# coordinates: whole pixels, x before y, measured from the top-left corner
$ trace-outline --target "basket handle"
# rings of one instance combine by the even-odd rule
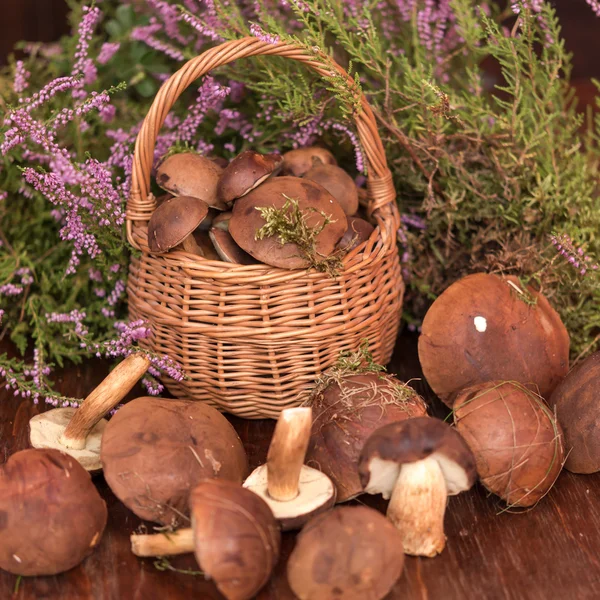
[[[243,58],[262,55],[279,56],[292,59],[307,65],[322,76],[330,76],[331,72],[311,54],[301,47],[290,43],[279,42],[273,45],[253,37],[244,37],[211,48],[189,61],[168,79],[159,90],[144,120],[136,141],[132,167],[132,180],[126,215],[128,240],[134,247],[139,248],[132,235],[133,222],[148,221],[156,206],[154,198],[149,196],[151,172],[156,139],[166,117],[178,98],[189,85],[215,68]],[[378,133],[375,117],[365,97],[361,93],[360,98],[362,109],[355,117],[358,135],[367,160],[368,178],[367,183],[369,194],[368,212],[380,211],[392,225],[389,237],[395,240],[395,232],[399,225],[399,216],[395,201],[396,196],[382,143]],[[342,67],[332,61],[332,66],[349,82],[351,90],[354,82]]]

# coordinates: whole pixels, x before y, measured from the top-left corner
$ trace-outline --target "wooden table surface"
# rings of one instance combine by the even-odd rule
[[[478,484],[469,492],[450,498],[445,521],[447,548],[435,559],[407,557],[404,573],[386,600],[412,599],[431,600],[475,599],[546,600],[600,599],[600,475],[580,476],[563,472],[551,492],[533,509],[519,514],[503,512],[501,504]],[[0,600],[178,600],[191,599],[214,600],[222,598],[213,585],[201,576],[157,570],[153,560],[136,558],[129,551],[129,535],[140,526],[140,520],[116,500],[101,478],[95,480],[109,507],[109,522],[100,546],[83,564],[67,573],[52,577],[22,578],[18,583],[15,576],[0,572]],[[3,391],[0,395],[0,465],[13,453],[28,446],[28,420],[44,408],[15,398]],[[274,421],[252,421],[230,418],[245,445],[251,468],[264,461]],[[99,382],[108,367],[103,363],[95,361],[70,369],[60,374],[59,385],[63,393],[82,398]],[[286,582],[285,563],[294,545],[294,534],[286,532],[283,536],[282,556],[272,579],[257,597],[261,600],[285,600],[294,598]],[[403,336],[399,340],[390,370],[405,379],[420,376],[414,336]],[[198,569],[192,555],[171,560],[176,569]],[[368,496],[360,500],[381,509],[386,507],[381,498]],[[432,401],[431,413],[443,415],[440,403]],[[414,384],[421,393],[427,392],[421,381]]]

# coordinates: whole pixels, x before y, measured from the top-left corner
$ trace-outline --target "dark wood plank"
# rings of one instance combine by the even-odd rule
[[[405,572],[387,600],[414,599],[424,600],[478,598],[489,600],[546,600],[550,598],[600,599],[600,475],[578,476],[564,472],[551,492],[535,509],[517,514],[503,511],[501,504],[478,486],[468,493],[450,499],[446,517],[447,549],[436,559],[407,558]],[[55,577],[23,578],[15,594],[16,577],[0,572],[0,598],[20,600],[184,600],[192,597],[213,600],[221,598],[214,586],[202,577],[156,570],[153,560],[136,558],[130,553],[128,536],[140,526],[140,520],[116,500],[99,476],[96,483],[109,508],[109,524],[101,545],[83,564],[69,572]],[[0,464],[11,454],[27,446],[27,424],[30,417],[42,409],[2,392],[0,396]],[[264,461],[274,422],[231,419],[246,447],[252,468]],[[105,363],[95,361],[68,370],[60,375],[60,386],[67,393],[81,397],[101,379],[106,369]],[[288,600],[294,598],[285,578],[285,564],[294,544],[294,534],[284,534],[281,560],[272,579],[259,595],[259,600]],[[420,376],[413,335],[400,338],[391,369],[406,379]],[[190,555],[172,560],[173,567],[197,570],[194,558]],[[381,498],[365,497],[360,500],[380,510],[386,509]],[[426,385],[420,380],[413,384],[423,393],[427,393]],[[436,401],[432,412],[443,415],[444,409]]]

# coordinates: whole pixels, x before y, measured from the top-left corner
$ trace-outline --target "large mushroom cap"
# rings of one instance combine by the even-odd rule
[[[241,484],[247,472],[247,459],[241,442],[234,429],[223,415],[205,403],[181,400],[171,400],[152,397],[143,397],[132,401],[122,407],[107,425],[102,440],[101,456],[105,478],[113,493],[140,518],[164,524],[179,523],[181,514],[188,515],[188,496],[193,486],[203,478],[227,479]]]
[[[364,506],[343,506],[318,516],[309,522],[298,536],[296,545],[288,561],[287,568],[288,581],[295,595],[301,600],[380,600],[388,594],[402,573],[404,558],[401,534],[380,512]]]
[[[258,208],[265,207],[283,208],[290,198],[298,202],[299,209],[305,215],[307,226],[311,228],[319,228],[324,222],[323,212],[333,220],[325,226],[316,238],[316,252],[323,256],[329,256],[334,250],[336,245],[347,229],[347,221],[345,213],[329,192],[314,182],[293,177],[278,177],[269,180],[239,200],[235,203],[229,225],[229,232],[240,247],[259,261],[277,267],[289,269],[308,268],[309,262],[295,243],[281,244],[279,236],[275,235],[257,240],[257,233],[266,224]]]
[[[250,600],[266,584],[278,559],[280,547],[280,531],[272,512],[262,499],[245,488],[228,481],[211,480],[200,482],[192,491],[189,498],[196,547],[195,554],[199,565],[207,577],[213,580],[222,594],[229,600]]]
[[[179,153],[167,157],[157,168],[156,180],[158,185],[166,191],[176,196],[189,196],[200,199],[217,209],[224,210],[225,206],[218,200],[217,191],[218,182],[223,171],[221,167],[210,159],[195,153]]]
[[[473,452],[482,484],[489,490],[502,498],[509,506],[532,506],[549,491],[561,471],[564,455],[561,430],[551,411],[540,397],[524,386],[515,382],[503,382],[495,381],[469,387],[459,393],[454,404],[454,419],[457,429]]]
[[[57,450],[45,449],[31,449],[17,452],[0,468],[0,568],[11,573],[25,576],[52,575],[66,571],[81,563],[100,542],[107,520],[107,510],[88,473],[74,458]]]
[[[148,242],[151,251],[158,253],[165,252],[182,243],[200,224],[208,214],[209,206],[198,198],[186,196],[179,196],[165,201],[154,211],[148,224]]]
[[[596,352],[573,369],[557,387],[549,400],[550,405],[556,409],[557,417],[563,431],[566,455],[565,468],[573,473],[591,473],[600,471],[600,352]]]
[[[343,502],[351,499],[363,492],[357,466],[359,455],[365,441],[374,430],[388,423],[425,415],[427,408],[422,398],[408,385],[391,375],[376,373],[366,373],[357,375],[346,375],[340,378],[332,377],[314,391],[309,401],[315,415],[306,463],[326,473],[333,481],[337,489],[337,502]]]
[[[375,494],[381,493],[384,498],[389,498],[394,488],[403,465],[431,458],[437,462],[445,479],[447,495],[455,495],[471,488],[477,478],[474,456],[468,446],[457,431],[441,420],[425,417],[419,417],[385,425],[372,434],[363,447],[358,466],[361,482],[367,493]]]
[[[337,248],[342,251],[349,252],[369,239],[375,228],[367,221],[361,218],[352,216],[348,218],[348,229],[344,235],[338,243]]]
[[[531,288],[523,289],[517,278],[478,273],[464,278],[453,284],[438,297],[425,316],[418,347],[420,362],[427,381],[437,395],[451,407],[452,394],[469,385],[492,380],[513,380],[526,384],[536,384],[542,397],[548,397],[568,371],[569,349],[569,335],[559,316],[543,296]]]
[[[319,184],[332,194],[347,215],[353,215],[358,211],[359,205],[358,191],[355,183],[351,176],[341,168],[335,165],[327,164],[323,164],[322,160],[317,159],[309,170],[305,173],[304,178],[315,182]]]
[[[283,156],[282,174],[287,175],[291,175],[297,177],[301,177],[312,168],[314,158],[319,159],[322,163],[332,165],[337,165],[337,161],[330,151],[320,147],[305,147],[286,152]]]
[[[282,166],[283,158],[278,154],[270,154],[264,155],[254,151],[248,150],[235,157],[222,173],[218,187],[218,197],[224,204],[230,204],[236,199],[242,197],[262,183],[269,177],[277,173]]]

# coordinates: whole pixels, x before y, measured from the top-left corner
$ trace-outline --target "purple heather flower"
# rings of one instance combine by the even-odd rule
[[[554,234],[550,236],[550,240],[559,254],[565,258],[569,264],[570,264],[583,276],[589,271],[595,271],[599,269],[599,265],[593,262],[592,258],[584,253],[584,249],[576,247],[569,235],[563,234]]]
[[[16,62],[15,69],[13,88],[15,92],[20,96],[29,85],[28,81],[30,74],[25,68],[23,61],[20,60]]]
[[[2,201],[6,199],[8,195],[8,192],[4,191],[0,191],[0,201]]]
[[[270,34],[264,31],[264,29],[259,25],[253,22],[250,26],[250,32],[253,36],[262,41],[269,44],[279,44],[280,40],[279,36]]]
[[[586,1],[596,15],[596,16],[600,17],[600,0],[586,0]]]
[[[177,49],[173,46],[156,38],[155,34],[162,31],[162,25],[158,23],[156,17],[151,17],[149,25],[136,27],[132,30],[131,35],[132,40],[140,41],[152,48],[160,52],[177,61],[183,61],[185,57],[182,52]]]
[[[118,51],[120,48],[120,43],[115,43],[105,42],[102,46],[96,60],[98,63],[103,65],[109,62]]]

